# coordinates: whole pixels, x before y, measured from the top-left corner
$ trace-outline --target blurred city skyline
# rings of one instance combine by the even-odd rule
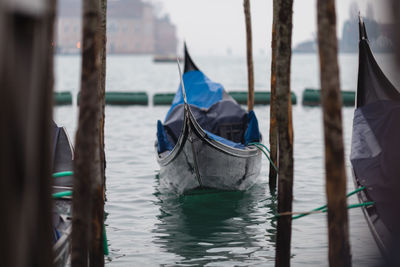
[[[245,55],[245,30],[243,6],[243,0],[204,0],[200,1],[194,0],[170,0],[166,1],[156,0],[146,0],[156,6],[156,10],[161,15],[168,15],[177,28],[178,46],[178,54],[182,49],[182,43],[185,39],[192,53],[200,55],[225,55],[229,53],[236,55]],[[253,0],[251,2],[253,41],[253,55],[269,54],[270,50],[272,19],[272,0],[267,1]],[[350,8],[357,7],[362,16],[366,16],[368,4],[376,20],[381,23],[389,23],[392,17],[387,14],[389,0],[336,0],[337,19],[337,34],[339,39],[341,38],[343,25],[350,17]],[[294,1],[293,32],[293,48],[301,42],[315,38],[317,30],[316,5],[316,0]]]
[[[108,0],[107,21],[107,52],[114,54],[125,54],[182,55],[183,51],[183,41],[186,41],[192,55],[231,55],[246,56],[246,47],[245,24],[243,5],[243,0],[170,0],[166,1],[158,0]],[[377,34],[373,50],[377,45],[381,53],[391,47],[393,26],[386,24],[391,22],[389,0],[336,0],[337,20],[337,34],[339,41],[346,38],[347,50],[341,41],[341,52],[357,52],[358,28],[356,24],[358,13],[374,22],[374,26],[367,29],[372,33],[371,37]],[[75,54],[80,52],[81,26],[81,0],[59,0],[58,5],[56,48],[57,53]],[[317,46],[315,41],[317,33],[316,0],[295,0],[294,5],[292,46],[295,52],[316,52]],[[251,0],[251,7],[253,47],[253,55],[258,56],[270,56],[272,19],[272,0]],[[378,38],[381,32],[383,38]]]

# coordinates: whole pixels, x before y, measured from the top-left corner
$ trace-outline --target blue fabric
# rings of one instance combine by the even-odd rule
[[[54,227],[53,228],[53,242],[54,244],[58,241],[61,236],[60,232]]]
[[[240,143],[236,143],[234,142],[219,136],[211,133],[212,132],[204,131],[206,132],[208,137],[216,141],[218,141],[222,143],[231,147],[237,148],[240,149],[244,149],[245,147],[244,145]]]
[[[158,142],[157,147],[158,153],[161,153],[167,151],[172,151],[173,147],[169,141],[168,140],[166,133],[162,124],[160,120],[158,120],[157,123],[157,136]]]
[[[212,81],[200,71],[188,71],[183,76],[183,80],[186,92],[187,102],[192,105],[196,106],[200,108],[208,108],[215,103],[222,100],[224,87],[220,84]],[[184,104],[184,100],[181,85],[180,85],[172,104],[169,110],[165,119],[166,120],[173,109],[180,104]]]
[[[246,131],[244,135],[245,143],[246,145],[251,142],[259,142],[261,138],[260,132],[259,130],[258,121],[255,114],[253,110],[251,110],[248,114],[248,126]]]

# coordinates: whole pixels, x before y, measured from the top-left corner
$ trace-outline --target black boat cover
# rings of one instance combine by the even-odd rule
[[[386,77],[376,62],[370,49],[364,23],[360,20],[359,67],[356,110],[354,115],[351,154],[351,161],[356,178],[361,185],[366,187],[366,191],[367,196],[370,200],[375,202],[375,207],[378,215],[389,231],[394,232],[398,222],[397,207],[399,198],[400,170],[400,94]]]
[[[73,171],[73,150],[71,146],[66,132],[63,127],[58,127],[53,121],[53,145],[52,150],[53,156],[52,154],[53,162],[53,173],[68,171]],[[64,177],[59,177],[53,180],[54,185],[59,186],[72,186],[72,176],[66,176]]]

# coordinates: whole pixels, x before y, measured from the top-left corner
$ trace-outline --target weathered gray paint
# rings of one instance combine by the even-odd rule
[[[219,142],[208,138],[189,111],[184,120],[184,126],[177,143],[172,151],[158,155],[158,161],[160,165],[160,180],[163,185],[169,187],[179,194],[201,187],[225,190],[245,190],[254,184],[260,172],[261,166],[261,153],[256,147],[248,147],[245,149],[237,149],[229,147]]]

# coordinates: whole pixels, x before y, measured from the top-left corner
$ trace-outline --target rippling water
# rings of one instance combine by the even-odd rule
[[[107,106],[105,136],[107,164],[107,200],[105,208],[107,214],[106,227],[111,251],[106,263],[111,266],[200,266],[240,266],[257,265],[270,266],[274,265],[276,224],[271,218],[276,210],[276,199],[268,190],[268,163],[264,157],[262,171],[257,183],[249,191],[185,196],[177,196],[159,189],[158,172],[159,168],[154,153],[154,145],[157,119],[163,119],[169,107],[121,107]],[[321,109],[301,106],[301,94],[305,87],[319,87],[318,61],[316,55],[293,55],[292,90],[297,94],[298,104],[293,109],[295,141],[294,154],[295,162],[294,211],[307,211],[325,203],[322,125]],[[150,97],[156,92],[176,91],[179,80],[175,64],[153,64],[149,56],[109,56],[107,64],[107,91],[147,91]],[[292,239],[292,266],[328,266],[327,255],[328,250],[326,214],[315,214],[294,221]],[[198,58],[193,55],[198,66],[212,79],[223,84],[227,90],[245,90],[247,81],[245,59],[240,57]],[[351,247],[355,267],[376,264],[380,256],[360,209],[349,210]],[[56,90],[71,90],[75,96],[79,87],[80,56],[57,56],[56,61]],[[340,55],[342,88],[352,90],[356,89],[357,67],[357,55]],[[77,123],[77,106],[55,107],[55,119],[58,124],[65,126],[73,140]],[[255,56],[255,80],[256,90],[269,90],[269,59]],[[344,108],[343,113],[348,172],[348,191],[353,190],[349,158],[353,108]],[[256,106],[255,111],[258,116],[262,133],[268,137],[269,121],[269,106]],[[381,55],[377,60],[384,63],[389,56]],[[358,203],[357,197],[351,197],[348,203]],[[384,69],[391,77],[395,77],[389,68]]]

